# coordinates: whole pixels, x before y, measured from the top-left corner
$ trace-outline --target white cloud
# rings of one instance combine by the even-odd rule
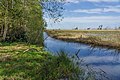
[[[78,23],[120,23],[120,16],[114,17],[116,16],[91,16],[89,17],[68,17],[63,19],[63,22]]]
[[[120,13],[120,9],[118,8],[106,8],[102,11],[105,12],[115,12]]]
[[[79,3],[81,1],[79,0],[66,0],[66,2],[75,3]]]
[[[76,12],[89,13],[100,13],[104,10],[100,9],[88,9],[90,10],[86,9],[77,9],[79,10],[69,11],[72,12]]]
[[[118,5],[103,5],[93,4],[97,7],[106,8],[120,8],[120,4]]]
[[[52,18],[51,20],[47,18],[46,19],[47,23],[48,21],[48,28],[53,29],[60,29],[58,28],[65,29],[72,29],[76,26],[77,26],[81,29],[86,29],[88,27],[93,28],[97,27],[101,24],[105,26],[103,27],[112,28],[116,26],[119,26],[120,24],[120,16],[89,16],[87,17],[66,17],[60,22],[61,23],[53,24],[53,22]]]
[[[66,2],[77,3],[81,2],[82,1],[95,2],[120,2],[120,0],[66,0]]]
[[[82,12],[82,13],[106,13],[106,12],[116,12],[116,13],[120,13],[120,5],[117,5],[117,6],[106,6],[106,7],[104,6],[103,8],[95,8],[95,9],[78,9],[78,10],[74,10],[69,12]],[[105,7],[105,8],[104,8]]]
[[[65,17],[62,21],[62,23],[75,23],[73,24],[78,23],[102,23],[105,24],[103,23],[107,24],[111,24],[112,23],[113,24],[120,23],[120,16],[91,16],[87,17]],[[45,20],[49,23],[54,21],[51,19],[46,18]]]
[[[120,0],[78,0],[80,1],[84,1],[95,2],[120,2]]]

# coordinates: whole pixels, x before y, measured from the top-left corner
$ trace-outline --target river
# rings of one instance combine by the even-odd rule
[[[46,51],[47,50],[53,53],[54,54],[58,54],[56,53],[62,50],[63,50],[67,53],[69,54],[67,55],[75,55],[75,54],[80,48],[80,51],[78,55],[81,58],[79,59],[83,59],[85,64],[87,64],[91,66],[95,69],[101,69],[106,72],[110,79],[115,80],[120,80],[120,55],[119,55],[120,53],[118,51],[110,49],[109,50],[105,48],[95,47],[94,48],[89,45],[83,44],[81,43],[67,42],[55,39],[50,37],[45,33],[44,34],[45,39],[44,43],[46,47]]]

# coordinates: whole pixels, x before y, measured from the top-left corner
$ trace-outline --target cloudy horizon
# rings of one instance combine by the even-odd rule
[[[70,2],[64,5],[65,9],[63,17],[65,18],[59,23],[55,23],[55,24],[50,20],[47,19],[48,25],[48,29],[59,29],[57,28],[64,29],[73,29],[74,27],[78,27],[80,29],[86,29],[88,27],[95,28],[99,26],[99,25],[103,25],[105,29],[106,27],[111,28],[119,27],[120,25],[120,0],[66,0],[66,2]]]

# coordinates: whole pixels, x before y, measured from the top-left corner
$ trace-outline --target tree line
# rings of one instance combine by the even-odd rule
[[[43,45],[43,31],[46,23],[44,19],[43,20],[43,16],[47,11],[47,13],[49,16],[50,17],[56,19],[54,20],[58,20],[61,15],[61,13],[63,9],[62,5],[64,4],[62,2],[65,0],[0,0],[0,41],[25,41],[29,43]]]

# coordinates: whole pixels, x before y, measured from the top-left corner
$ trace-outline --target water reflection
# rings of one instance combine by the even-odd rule
[[[75,55],[76,52],[80,49],[78,56],[82,59],[83,59],[85,64],[88,64],[93,66],[93,69],[94,67],[97,71],[97,69],[101,69],[105,71],[113,80],[120,80],[120,56],[118,51],[105,49],[106,48],[94,47],[94,48],[88,45],[83,44],[79,43],[74,43],[70,42],[70,43],[63,41],[57,40],[47,36],[46,32],[45,34],[44,32],[45,37],[48,37],[44,42],[44,43],[46,46],[47,47],[46,50],[48,50],[54,53],[55,54],[61,50],[63,50],[68,53],[70,53],[67,55]]]

